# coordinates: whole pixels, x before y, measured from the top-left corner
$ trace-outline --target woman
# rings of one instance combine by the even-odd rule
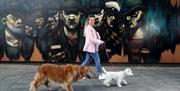
[[[100,36],[98,32],[93,28],[93,26],[95,22],[95,18],[93,16],[89,16],[86,21],[85,24],[84,28],[85,44],[83,50],[84,51],[86,52],[86,57],[82,64],[80,65],[82,66],[87,65],[89,62],[90,56],[92,56],[95,62],[96,68],[96,70],[99,76],[99,79],[103,79],[103,76],[101,67],[100,60],[98,52],[98,49],[99,45],[104,43],[104,41],[100,40]]]

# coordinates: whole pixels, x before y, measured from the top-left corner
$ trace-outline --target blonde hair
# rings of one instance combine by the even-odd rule
[[[86,20],[84,27],[84,32],[86,28],[89,24],[90,23],[88,23],[90,18],[96,18],[92,15],[88,16],[88,18]]]

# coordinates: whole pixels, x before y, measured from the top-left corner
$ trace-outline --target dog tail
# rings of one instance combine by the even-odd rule
[[[102,69],[105,74],[107,73],[107,72],[103,66]]]

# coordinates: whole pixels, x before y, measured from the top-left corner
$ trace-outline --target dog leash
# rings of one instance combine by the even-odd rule
[[[106,50],[107,49],[105,44],[101,44],[99,48],[99,50],[103,49],[104,47],[105,51],[106,56],[107,54],[108,60],[109,62],[110,57],[109,59],[109,55]]]

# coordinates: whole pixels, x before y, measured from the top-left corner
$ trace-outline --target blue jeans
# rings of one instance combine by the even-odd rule
[[[90,56],[92,56],[95,62],[96,70],[98,73],[99,75],[102,71],[100,62],[100,58],[98,52],[93,53],[87,52],[86,53],[86,57],[82,64],[80,65],[83,66],[87,65],[90,61],[89,58],[90,60]]]

